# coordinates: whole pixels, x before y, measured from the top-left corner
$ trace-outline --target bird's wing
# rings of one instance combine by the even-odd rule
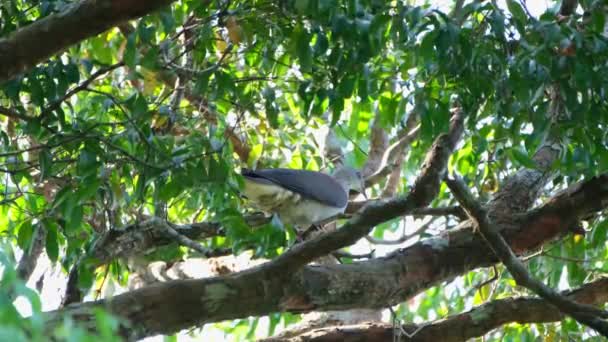
[[[279,168],[275,169],[266,169],[254,170],[243,169],[242,174],[246,179],[257,183],[272,184],[277,185],[296,193],[303,197],[316,200],[322,203],[339,208],[346,207],[348,200],[348,195],[339,183],[332,177],[324,173],[304,170],[283,169]]]

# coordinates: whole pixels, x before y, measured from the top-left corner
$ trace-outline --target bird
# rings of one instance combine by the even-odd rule
[[[363,191],[363,180],[359,171],[347,166],[341,166],[331,175],[315,171],[282,168],[260,169],[256,170],[242,169],[241,174],[245,181],[242,193],[255,207],[264,212],[277,215],[282,223],[292,225],[297,231],[301,231],[337,215],[343,213],[348,203],[350,189]]]

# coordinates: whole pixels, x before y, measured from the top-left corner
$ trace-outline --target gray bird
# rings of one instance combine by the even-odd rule
[[[243,169],[242,174],[245,180],[243,194],[259,209],[265,212],[277,214],[283,223],[292,225],[297,229],[305,229],[336,215],[343,213],[348,203],[349,190],[354,189],[363,191],[363,183],[361,175],[357,170],[349,167],[340,167],[331,175],[319,172],[304,170],[286,169],[282,168],[253,170]]]

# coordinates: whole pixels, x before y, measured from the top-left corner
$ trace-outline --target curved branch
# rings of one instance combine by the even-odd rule
[[[263,339],[259,342],[287,342],[306,341],[310,342],[333,341],[380,341],[403,340],[411,342],[437,341],[448,342],[464,342],[476,337],[480,337],[503,325],[516,322],[522,324],[557,322],[565,317],[546,300],[528,297],[522,297],[497,300],[484,304],[469,311],[455,315],[424,325],[407,324],[397,328],[392,325],[384,323],[376,323],[346,326],[336,326],[310,330],[296,336],[284,337],[279,336]],[[608,302],[608,278],[601,278],[572,291],[563,292],[562,296],[566,296],[572,300],[590,305],[601,305]],[[409,334],[410,338],[404,339],[404,334]]]
[[[64,312],[87,325],[95,321],[88,319],[96,306],[104,306],[117,315],[125,319],[133,328],[123,327],[122,334],[130,338],[140,338],[159,333],[169,333],[205,322],[268,313],[274,311],[306,312],[317,308],[330,310],[342,308],[326,301],[346,299],[334,292],[330,298],[323,299],[324,303],[310,302],[319,295],[306,294],[307,291],[332,291],[328,288],[329,274],[334,281],[350,273],[350,279],[357,279],[363,275],[366,281],[375,281],[381,278],[370,278],[351,265],[329,265],[325,267],[301,267],[311,261],[340,248],[354,243],[369,232],[375,225],[406,213],[410,210],[428,205],[435,198],[446,169],[448,160],[463,131],[463,116],[461,110],[454,112],[449,133],[440,135],[427,155],[421,172],[408,196],[388,201],[379,201],[366,206],[340,229],[326,233],[295,246],[274,260],[248,270],[222,277],[206,279],[175,281],[150,286],[105,300],[71,306],[48,314],[48,328],[52,327],[62,321]],[[390,272],[400,272],[392,267],[379,268],[374,264],[385,260],[368,260],[368,264],[375,269]],[[358,291],[362,288],[386,289],[386,280],[384,285],[374,286],[352,286],[351,290]],[[394,299],[400,298],[405,292],[391,290]],[[361,304],[352,302],[352,298],[347,301],[355,305],[344,309],[356,308]],[[396,265],[403,270],[410,268]],[[324,273],[315,275],[316,270]],[[89,328],[96,329],[92,324]]]
[[[456,179],[447,179],[446,182],[455,196],[468,214],[475,223],[475,227],[481,234],[496,255],[509,271],[518,284],[531,290],[549,302],[581,323],[593,328],[604,336],[608,338],[608,323],[600,318],[608,318],[608,312],[596,308],[592,306],[580,304],[560,295],[555,291],[530,275],[523,264],[516,256],[500,233],[493,228],[493,224],[489,218],[486,211],[475,201],[462,180]],[[608,187],[604,187],[608,192]]]
[[[129,20],[143,16],[173,2],[175,0],[150,0],[146,1],[132,0],[83,0],[72,5],[62,12],[50,15],[16,31],[6,38],[0,39],[0,82],[6,81],[14,77],[19,73],[27,71],[37,64],[60,52],[70,46]]]
[[[448,231],[442,236],[421,241],[407,248],[399,250],[385,257],[351,264],[306,266],[295,272],[293,266],[297,266],[306,258],[314,258],[315,247],[327,248],[329,243],[340,244],[338,232],[357,233],[356,224],[352,222],[347,228],[324,234],[301,244],[304,248],[283,254],[300,259],[292,261],[284,257],[245,271],[208,279],[182,280],[161,283],[119,295],[110,299],[73,305],[61,310],[46,313],[49,329],[62,321],[65,313],[95,330],[94,307],[105,307],[131,324],[134,329],[125,329],[122,333],[127,336],[140,338],[160,333],[169,334],[179,330],[209,322],[266,314],[279,311],[299,312],[339,310],[358,308],[381,308],[403,302],[427,288],[476,268],[490,266],[498,261],[483,239],[466,228]],[[507,237],[514,251],[521,254],[568,233],[568,220],[564,221],[553,213],[555,209],[569,207],[572,215],[582,213],[584,208],[594,208],[585,201],[608,204],[608,190],[602,190],[602,184],[608,184],[608,173],[597,178],[574,185],[567,192],[576,196],[571,198],[560,194],[533,212],[533,216],[518,221],[519,226],[512,228]],[[395,210],[400,202],[386,202],[386,210]],[[380,210],[380,205],[372,211],[363,210],[369,214]]]

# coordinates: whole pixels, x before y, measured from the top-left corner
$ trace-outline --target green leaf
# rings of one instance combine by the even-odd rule
[[[29,85],[29,89],[32,102],[38,106],[43,106],[44,104],[44,92],[40,82],[36,77],[37,76],[32,76],[34,77],[30,78]]]
[[[32,240],[34,230],[32,225],[32,221],[28,219],[24,221],[19,225],[18,232],[18,236],[17,241],[20,248],[25,251],[29,250]]]
[[[305,30],[303,26],[299,25],[294,31],[294,36],[293,41],[300,66],[301,70],[304,72],[310,72],[312,68],[312,49],[310,45],[310,34]]]
[[[507,0],[507,6],[509,10],[515,19],[518,23],[522,29],[519,31],[523,31],[523,27],[527,22],[528,17],[521,5],[517,1],[513,0]]]
[[[46,230],[46,252],[50,260],[54,263],[57,261],[59,254],[59,245],[57,228],[56,224],[49,220],[43,221],[43,225]]]
[[[268,87],[263,90],[263,95],[265,99],[265,105],[266,113],[270,126],[276,129],[279,125],[278,118],[278,110],[275,103],[276,99],[275,94],[275,89]]]
[[[596,32],[600,32],[600,33],[604,31],[606,22],[606,19],[604,11],[600,10],[594,10],[592,11],[591,12],[591,20],[592,18],[593,27]]]
[[[133,68],[136,66],[136,44],[135,46],[136,35],[133,33],[128,36],[125,51],[123,56],[123,60],[128,67]]]
[[[350,98],[352,95],[356,83],[356,79],[354,76],[350,75],[346,75],[340,82],[338,86],[338,93],[341,97],[346,98]]]
[[[605,245],[608,238],[608,220],[603,220],[597,224],[593,231],[591,235],[591,245],[595,248],[601,247]]]
[[[46,179],[50,176],[52,175],[52,156],[50,152],[46,147],[39,151],[38,158],[40,165],[40,176],[42,180]]]
[[[55,196],[52,206],[53,209],[56,209],[63,205],[63,204],[66,200],[66,199],[72,195],[73,187],[72,189],[71,185],[67,185],[60,190],[59,190]]]
[[[78,287],[82,289],[88,289],[93,286],[95,273],[93,271],[94,267],[87,262],[82,262],[78,267]]]
[[[308,10],[310,2],[310,0],[295,0],[295,4],[294,5],[297,11],[301,14],[306,14]]]
[[[386,128],[391,128],[397,123],[400,116],[398,109],[399,102],[397,98],[387,91],[381,95],[378,108],[380,116],[382,126]]]
[[[96,178],[92,179],[89,177],[82,183],[81,183],[76,192],[76,198],[78,202],[86,201],[92,199],[96,195],[101,183],[99,179]]]
[[[83,205],[76,205],[71,212],[69,217],[65,217],[66,222],[65,227],[66,229],[65,234],[69,236],[73,236],[77,234],[83,222]]]
[[[68,63],[65,68],[65,75],[66,81],[73,84],[78,82],[80,79],[80,73],[76,64],[72,63]]]

